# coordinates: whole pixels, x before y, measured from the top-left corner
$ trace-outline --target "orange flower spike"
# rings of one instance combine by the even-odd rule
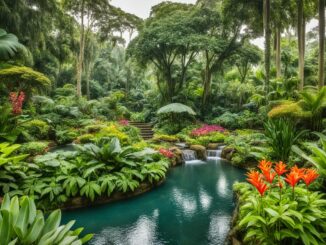
[[[290,173],[286,175],[285,181],[291,186],[294,188],[295,185],[299,182],[302,177],[301,170],[300,171],[296,171],[296,169],[292,170],[294,169],[292,168]]]
[[[300,177],[298,178],[302,178],[304,174],[305,170],[304,168],[298,168],[296,164],[295,166],[291,168],[291,172],[297,173],[296,174]]]
[[[271,171],[264,171],[263,173],[265,178],[267,182],[272,183],[276,175],[276,173]]]
[[[265,160],[261,160],[259,163],[258,167],[261,171],[265,172],[263,171],[270,171],[272,167],[272,162]]]
[[[256,188],[260,194],[262,197],[266,191],[268,188],[268,187],[264,182],[260,181],[256,187]]]
[[[248,178],[247,179],[248,182],[255,186],[261,181],[261,175],[258,171],[252,170],[251,170],[246,174]]]
[[[309,186],[313,181],[317,179],[319,175],[315,169],[306,169],[304,175],[302,177],[303,180],[306,184],[306,186]]]
[[[287,172],[288,170],[285,168],[288,166],[281,161],[280,160],[277,164],[276,162],[275,169],[276,173],[280,176]]]

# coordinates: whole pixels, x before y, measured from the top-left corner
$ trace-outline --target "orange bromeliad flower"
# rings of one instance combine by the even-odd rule
[[[305,169],[304,175],[302,177],[303,180],[306,184],[308,186],[316,179],[317,179],[319,175],[315,169]]]
[[[294,187],[302,178],[304,174],[304,169],[301,169],[296,166],[295,166],[291,168],[291,172],[290,173],[286,175],[285,181],[288,182],[294,189]]]
[[[261,181],[262,177],[260,173],[258,171],[250,170],[249,173],[246,174],[248,178],[247,179],[248,182],[255,186],[257,185],[257,183]]]
[[[261,182],[258,182],[256,186],[255,186],[258,191],[262,197],[266,191],[268,188],[268,187],[264,182],[260,181]]]
[[[261,160],[259,163],[258,168],[262,171],[264,172],[265,171],[269,172],[271,170],[272,166],[272,162],[268,161],[264,159],[265,160]]]
[[[247,181],[250,183],[257,189],[261,196],[263,196],[265,192],[268,188],[266,184],[263,182],[261,173],[260,173],[257,171],[252,170],[246,175],[248,176]]]
[[[275,169],[276,173],[280,176],[287,172],[288,170],[285,168],[287,167],[286,164],[285,165],[282,161],[278,161],[280,162],[276,163]]]
[[[272,183],[276,175],[276,173],[271,171],[263,171],[264,176],[267,182]]]

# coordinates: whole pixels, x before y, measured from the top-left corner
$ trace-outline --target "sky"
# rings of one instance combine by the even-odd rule
[[[123,10],[130,13],[134,14],[144,19],[148,17],[150,13],[151,7],[161,2],[163,2],[163,0],[111,0],[113,1],[111,3],[115,6],[119,7]],[[264,47],[264,38],[258,38],[254,40],[252,40],[252,43],[258,46],[263,49]],[[317,26],[318,22],[315,20],[311,20],[307,25],[306,31],[308,32],[309,31],[316,26]],[[190,3],[194,3],[197,1],[195,0],[169,0],[175,2]]]

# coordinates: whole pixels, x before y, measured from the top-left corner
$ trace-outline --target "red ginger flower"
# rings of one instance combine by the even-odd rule
[[[21,91],[19,94],[15,92],[11,92],[9,95],[9,99],[12,105],[12,113],[16,115],[18,115],[22,113],[22,106],[25,99],[25,93]]]
[[[271,171],[272,166],[272,162],[268,161],[264,159],[265,160],[261,160],[259,163],[258,167],[261,171],[265,172],[264,171],[270,172],[268,171]]]
[[[276,163],[275,169],[276,173],[280,176],[287,172],[288,170],[285,168],[287,167],[286,164],[285,165],[282,161],[278,161],[280,162]]]
[[[246,175],[248,176],[247,181],[250,183],[257,189],[261,196],[263,196],[265,192],[268,188],[266,184],[264,183],[262,179],[262,175],[257,171],[252,170]]]
[[[290,173],[286,175],[285,181],[288,182],[293,188],[302,178],[304,174],[304,169],[301,169],[296,166],[295,166],[291,168],[291,172]]]
[[[267,182],[272,183],[276,175],[276,173],[271,171],[263,171],[263,174]]]
[[[255,186],[258,191],[259,192],[262,197],[266,191],[268,188],[268,187],[264,182],[260,181],[257,186]]]
[[[305,183],[307,187],[308,186],[316,179],[317,179],[319,175],[315,169],[305,169],[304,176],[303,174],[302,179]]]

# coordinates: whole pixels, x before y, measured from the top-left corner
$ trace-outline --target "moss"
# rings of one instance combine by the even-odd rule
[[[156,133],[153,139],[153,141],[159,142],[158,141],[174,142],[178,142],[179,140],[179,138],[177,136],[173,135],[157,134]]]

